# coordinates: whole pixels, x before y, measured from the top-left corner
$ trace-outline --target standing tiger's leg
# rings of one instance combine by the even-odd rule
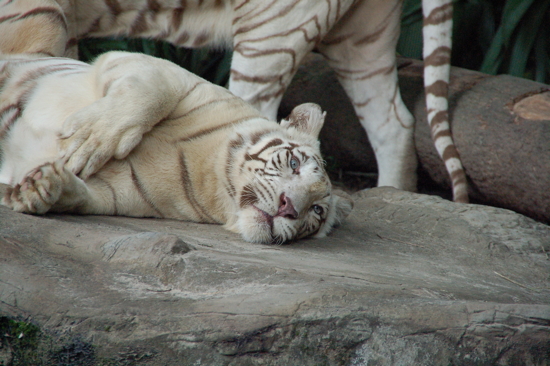
[[[366,0],[358,2],[348,11],[323,40],[319,48],[335,71],[340,81],[351,100],[362,125],[365,129],[376,155],[379,173],[378,186],[389,186],[412,191],[416,190],[416,174],[417,160],[414,146],[413,133],[414,119],[403,103],[398,87],[395,59],[395,49],[399,34],[401,7],[401,1],[375,0]]]
[[[277,110],[283,94],[290,82],[303,58],[321,39],[334,22],[333,16],[328,16],[329,8],[334,1],[303,0],[288,2],[276,2],[244,1],[236,8],[233,28],[234,38],[234,47],[229,86],[229,90],[254,106],[270,119],[275,120],[277,115]]]
[[[67,31],[68,27],[67,21],[60,5],[55,0],[21,0],[13,1],[5,0],[0,2],[0,53],[14,54],[21,53],[37,53],[50,56],[60,56],[64,55],[68,39]]]

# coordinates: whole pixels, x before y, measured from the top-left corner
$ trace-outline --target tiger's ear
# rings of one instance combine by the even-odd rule
[[[281,126],[285,128],[293,128],[311,135],[317,139],[324,123],[326,112],[323,112],[320,106],[314,103],[304,103],[295,107],[286,119],[281,120]]]

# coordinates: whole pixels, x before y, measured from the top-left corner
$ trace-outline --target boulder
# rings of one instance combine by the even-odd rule
[[[350,217],[327,238],[304,240],[281,246],[250,244],[219,226],[166,220],[117,217],[55,215],[37,216],[23,215],[0,206],[0,318],[39,327],[41,339],[34,353],[34,363],[22,361],[15,343],[31,336],[22,330],[0,333],[0,355],[5,363],[73,365],[430,365],[497,365],[546,364],[550,362],[550,227],[507,210],[471,204],[456,204],[437,197],[399,191],[391,188],[376,188],[355,194],[356,205]]]
[[[510,209],[546,223],[550,223],[550,146],[550,86],[506,75],[491,76],[472,71],[452,67],[449,95],[452,133],[470,183],[470,196],[474,202]],[[300,68],[281,104],[280,114],[285,117],[294,105],[305,102],[317,102],[328,112],[326,124],[321,133],[322,150],[331,168],[347,172],[376,172],[376,164],[372,150],[349,101],[334,74],[320,55],[311,54]],[[419,191],[426,193],[432,180],[448,192],[442,196],[449,197],[450,181],[443,164],[435,149],[426,120],[425,103],[422,80],[423,66],[420,61],[400,59],[398,63],[401,93],[405,103],[416,119],[415,142],[419,159],[419,177],[430,176],[430,181],[420,180]]]

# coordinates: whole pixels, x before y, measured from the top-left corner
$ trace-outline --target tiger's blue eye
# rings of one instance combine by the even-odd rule
[[[318,205],[313,205],[312,207],[315,213],[319,215],[320,216],[322,215],[324,211],[323,207],[322,207]]]
[[[300,165],[298,160],[294,157],[290,160],[290,165],[291,169],[296,170],[299,168],[299,164]]]

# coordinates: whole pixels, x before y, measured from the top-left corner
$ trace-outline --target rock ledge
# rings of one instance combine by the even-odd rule
[[[474,205],[460,205],[437,198],[380,187],[355,195],[356,206],[348,220],[327,239],[307,240],[284,246],[250,245],[218,226],[163,220],[114,217],[49,215],[40,217],[18,214],[0,207],[0,311],[3,316],[32,321],[57,340],[75,337],[90,346],[89,364],[103,360],[123,365],[431,365],[463,364],[496,365],[545,364],[550,361],[550,227],[506,210]]]

